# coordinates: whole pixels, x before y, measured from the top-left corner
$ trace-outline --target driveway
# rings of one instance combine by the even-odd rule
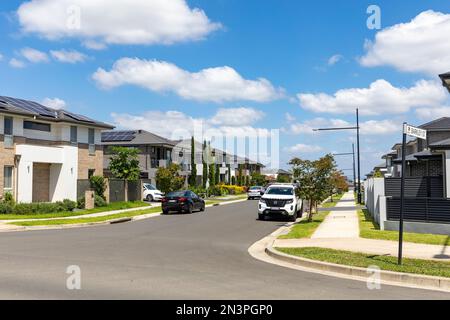
[[[255,260],[246,251],[256,241],[278,228],[283,222],[256,220],[256,201],[249,201],[206,209],[206,213],[164,216],[131,223],[75,229],[8,233],[0,233],[0,298],[43,299],[252,299],[450,299],[450,294],[406,288],[385,286],[380,290],[368,290],[363,282],[342,279],[283,268]],[[70,265],[78,265],[81,269],[81,290],[66,290],[66,268]]]

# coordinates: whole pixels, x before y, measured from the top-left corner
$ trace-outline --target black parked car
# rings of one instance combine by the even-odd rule
[[[205,209],[205,201],[193,192],[188,190],[183,191],[169,192],[162,200],[162,208],[163,214],[167,214],[171,211],[191,213],[195,210],[204,211]]]

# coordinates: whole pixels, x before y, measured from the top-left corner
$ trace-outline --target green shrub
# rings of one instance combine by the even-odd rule
[[[80,197],[77,201],[77,208],[80,209],[84,209],[85,207],[85,197],[83,196],[84,197]]]
[[[201,186],[196,187],[192,186],[188,188],[190,189],[189,190],[193,192],[201,197],[204,197],[206,194],[206,189]]]
[[[240,186],[232,185],[219,185],[220,189],[225,190],[222,192],[226,193],[224,195],[230,194],[233,195],[239,195],[245,193],[245,188]]]
[[[65,208],[64,212],[65,211],[73,211],[77,206],[77,202],[76,202],[68,199],[64,199],[62,202]]]
[[[94,189],[95,194],[101,197],[105,200],[105,198],[106,182],[105,178],[101,176],[92,176],[90,179],[91,188]]]
[[[13,211],[13,205],[9,203],[5,202],[0,202],[0,214],[11,214]]]
[[[7,203],[13,206],[15,203],[13,195],[11,192],[7,192],[4,194],[4,198],[2,202]]]
[[[107,206],[107,204],[105,200],[100,196],[96,194],[94,199],[95,207],[103,207]]]

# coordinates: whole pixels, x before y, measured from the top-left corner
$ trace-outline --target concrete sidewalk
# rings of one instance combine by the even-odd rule
[[[357,214],[354,203],[354,196],[352,192],[347,192],[336,205],[334,208],[330,208],[331,213],[324,220],[312,236],[311,239],[334,238],[359,238],[359,223]],[[345,208],[345,210],[341,210],[340,208]],[[332,210],[336,207],[336,211]]]
[[[331,212],[310,239],[276,239],[273,244],[273,247],[286,247],[290,248],[303,247],[317,247],[356,252],[369,253],[369,254],[397,256],[398,248],[398,242],[393,241],[359,238],[359,221],[355,204],[354,203],[354,196],[352,192],[347,192],[336,206],[336,211],[330,208]],[[405,242],[403,252],[405,257],[420,259],[426,259],[442,261],[450,261],[450,236],[448,245],[434,245],[410,243]],[[342,212],[338,207],[347,207]],[[349,208],[353,206],[354,210]]]

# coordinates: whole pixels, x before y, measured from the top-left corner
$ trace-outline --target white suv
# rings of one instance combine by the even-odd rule
[[[258,210],[258,219],[263,221],[266,216],[277,215],[281,215],[287,217],[291,221],[296,221],[299,212],[302,213],[302,200],[297,197],[296,192],[296,186],[289,184],[274,184],[269,187],[259,201]]]
[[[153,185],[149,183],[144,183],[143,186],[143,194],[144,200],[146,200],[150,202],[155,201],[161,201],[164,196],[164,194]]]

